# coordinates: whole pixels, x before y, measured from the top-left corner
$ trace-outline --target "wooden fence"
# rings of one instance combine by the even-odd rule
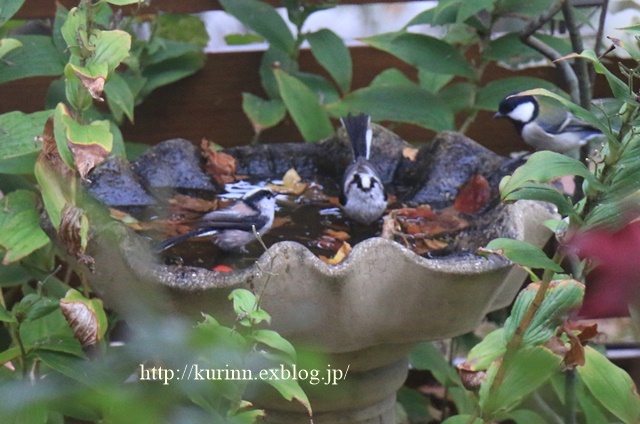
[[[249,92],[266,97],[260,83],[258,69],[263,52],[259,51],[219,53],[208,54],[204,69],[196,74],[174,84],[155,90],[135,111],[135,125],[125,124],[122,130],[126,140],[152,144],[169,138],[182,137],[197,143],[205,137],[226,147],[248,143],[254,131],[241,109],[241,92]],[[31,112],[43,109],[45,94],[52,79],[43,77],[20,80],[0,86],[0,113],[15,110]],[[411,77],[416,77],[414,69],[388,54],[369,47],[353,47],[351,51],[353,60],[353,88],[366,87],[375,76],[385,69],[393,67],[400,69]],[[526,148],[508,122],[492,120],[490,112],[482,112],[467,134],[489,148],[501,154]],[[221,8],[217,0],[152,0],[151,5],[144,8],[143,13],[152,13],[160,11],[187,13],[192,13]],[[514,72],[495,66],[485,72],[486,82],[514,75],[536,76],[563,85],[559,72],[553,67],[530,68],[524,71]],[[24,19],[38,19],[54,17],[56,3],[52,0],[27,0],[16,17]],[[301,137],[290,118],[280,124],[264,132],[260,139],[266,142],[300,141]],[[396,132],[409,141],[430,141],[433,133],[413,125],[403,124],[393,128]],[[323,74],[324,72],[308,50],[303,50],[300,59],[300,68],[305,71]],[[375,3],[371,0],[349,0],[340,2],[354,4]],[[60,0],[67,8],[77,4],[77,0]],[[599,83],[597,95],[606,96],[606,91],[601,92]],[[374,2],[394,3],[391,0]],[[270,3],[280,4],[275,0]]]

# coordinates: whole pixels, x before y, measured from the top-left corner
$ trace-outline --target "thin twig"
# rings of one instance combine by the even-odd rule
[[[592,88],[589,76],[587,62],[581,58],[575,58],[575,70],[579,86],[579,103],[584,109],[589,109],[592,95]],[[573,51],[578,54],[582,53],[584,49],[583,42],[580,32],[580,29],[576,22],[573,6],[569,2],[565,2],[562,7],[563,16],[568,30]]]

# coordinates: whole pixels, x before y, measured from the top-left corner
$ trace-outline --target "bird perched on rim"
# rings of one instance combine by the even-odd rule
[[[161,252],[177,244],[196,237],[211,237],[214,244],[218,246],[221,250],[230,252],[237,251],[246,251],[245,246],[255,239],[254,228],[256,232],[263,234],[269,230],[274,220],[275,206],[275,194],[267,188],[258,188],[248,192],[241,198],[226,208],[210,212],[201,217],[196,223],[196,228],[184,234],[169,238],[158,244],[155,250]]]
[[[499,109],[494,118],[503,117],[512,122],[525,142],[537,150],[548,150],[560,153],[566,153],[585,144],[592,138],[602,134],[598,129],[577,118],[567,110],[561,107],[546,103],[542,105],[532,96],[509,96],[500,102]]]
[[[353,153],[353,162],[346,168],[343,178],[340,199],[344,211],[349,218],[362,224],[369,225],[381,217],[387,205],[387,199],[384,187],[375,166],[369,161],[372,141],[372,132],[369,126],[371,118],[367,114],[349,115],[341,119],[351,144]]]

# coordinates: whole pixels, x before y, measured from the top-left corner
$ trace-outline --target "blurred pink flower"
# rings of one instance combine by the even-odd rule
[[[582,259],[589,259],[591,264],[596,267],[587,275],[585,299],[579,315],[585,318],[599,318],[629,316],[628,304],[640,300],[640,221],[634,221],[617,231],[612,231],[601,229],[578,234],[572,237],[568,243],[569,249]]]

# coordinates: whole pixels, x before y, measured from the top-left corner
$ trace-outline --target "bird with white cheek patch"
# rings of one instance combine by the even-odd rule
[[[534,96],[509,96],[500,102],[499,109],[493,118],[506,118],[513,123],[524,141],[536,150],[548,150],[564,154],[584,145],[592,138],[603,135],[598,129],[579,119],[562,107],[539,103]]]
[[[272,227],[275,211],[275,195],[271,190],[264,188],[257,188],[247,193],[241,198],[228,207],[223,209],[213,211],[206,214],[196,222],[194,230],[165,240],[155,246],[156,252],[161,252],[179,243],[198,237],[209,237],[221,250],[230,252],[237,251],[246,251],[245,246],[256,238],[253,230],[260,234],[266,233]]]
[[[353,162],[346,169],[343,178],[340,202],[346,215],[351,219],[361,224],[370,225],[381,217],[387,206],[387,199],[384,187],[375,166],[369,161],[372,141],[372,132],[369,126],[371,117],[364,114],[354,116],[350,114],[341,120],[351,144],[353,153]]]

